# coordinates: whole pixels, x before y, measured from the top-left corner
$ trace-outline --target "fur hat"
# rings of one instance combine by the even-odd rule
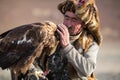
[[[89,39],[89,38],[92,39],[98,43],[98,45],[100,45],[102,41],[102,39],[100,31],[100,23],[98,11],[94,0],[67,0],[63,2],[58,5],[58,11],[59,9],[61,13],[64,14],[67,12],[65,11],[70,11],[76,14],[76,16],[82,20],[83,22],[85,27],[82,29],[84,30],[80,39],[85,38],[85,37]],[[82,41],[84,41],[83,39]],[[88,42],[87,40],[86,42]]]

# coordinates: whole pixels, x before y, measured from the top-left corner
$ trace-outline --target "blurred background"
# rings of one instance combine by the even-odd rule
[[[119,32],[120,26],[120,5],[119,7],[120,0],[96,0],[96,2],[97,6],[98,6],[101,23],[101,30],[103,37],[103,42],[98,55],[97,67],[95,73],[95,74],[98,79],[99,80],[120,80],[120,41],[120,30]],[[63,16],[62,15],[57,9],[57,5],[64,0],[0,0],[0,34],[8,30],[21,25],[26,24],[37,22],[43,22],[47,20],[52,21],[57,24],[62,23]],[[11,80],[10,78],[10,74],[9,70],[1,70],[0,68],[0,80]]]

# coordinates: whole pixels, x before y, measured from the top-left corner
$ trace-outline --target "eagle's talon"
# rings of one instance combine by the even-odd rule
[[[46,76],[47,75],[43,75],[46,74],[41,70],[43,69],[38,68],[40,69],[37,68],[33,65],[31,65],[28,71],[28,80],[32,80],[30,79],[36,80],[48,80]],[[35,79],[33,79],[33,78],[34,78]]]
[[[45,77],[44,72],[40,71],[35,71],[33,72],[28,74],[29,78],[28,80],[30,80],[30,78],[34,79],[33,78],[36,80],[42,80],[40,79],[44,80],[48,80],[46,76]]]

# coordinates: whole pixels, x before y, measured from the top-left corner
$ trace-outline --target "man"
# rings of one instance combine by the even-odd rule
[[[63,23],[58,25],[57,33],[58,33],[60,39],[60,43],[57,48],[53,55],[47,56],[45,58],[45,64],[47,65],[43,65],[46,67],[43,67],[43,71],[45,71],[45,74],[44,74],[48,79],[49,80],[95,80],[93,73],[95,71],[96,65],[96,60],[99,48],[100,45],[102,41],[99,24],[100,24],[97,8],[95,4],[94,0],[66,0],[58,5],[58,8],[60,11],[64,16],[64,18]],[[38,63],[39,65],[39,60]]]
[[[92,78],[93,77],[92,73],[95,71],[96,65],[96,61],[97,55],[99,48],[99,47],[101,43],[101,37],[99,24],[99,18],[98,13],[94,0],[66,0],[58,5],[58,8],[64,16],[64,18],[63,23],[58,25],[58,27],[57,31],[60,36],[60,42],[61,48],[59,48],[58,53],[62,55],[62,56],[67,58],[68,62],[67,66],[68,72],[70,75],[70,79],[75,80],[87,80]],[[52,79],[55,80],[64,80],[62,79]],[[58,74],[59,76],[59,73]]]

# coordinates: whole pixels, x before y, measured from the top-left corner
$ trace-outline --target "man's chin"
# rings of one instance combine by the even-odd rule
[[[70,33],[70,36],[75,36],[81,34],[79,33]]]
[[[71,31],[72,32],[69,31],[70,36],[72,36],[77,35]]]
[[[70,33],[70,36],[75,36],[77,34]]]

